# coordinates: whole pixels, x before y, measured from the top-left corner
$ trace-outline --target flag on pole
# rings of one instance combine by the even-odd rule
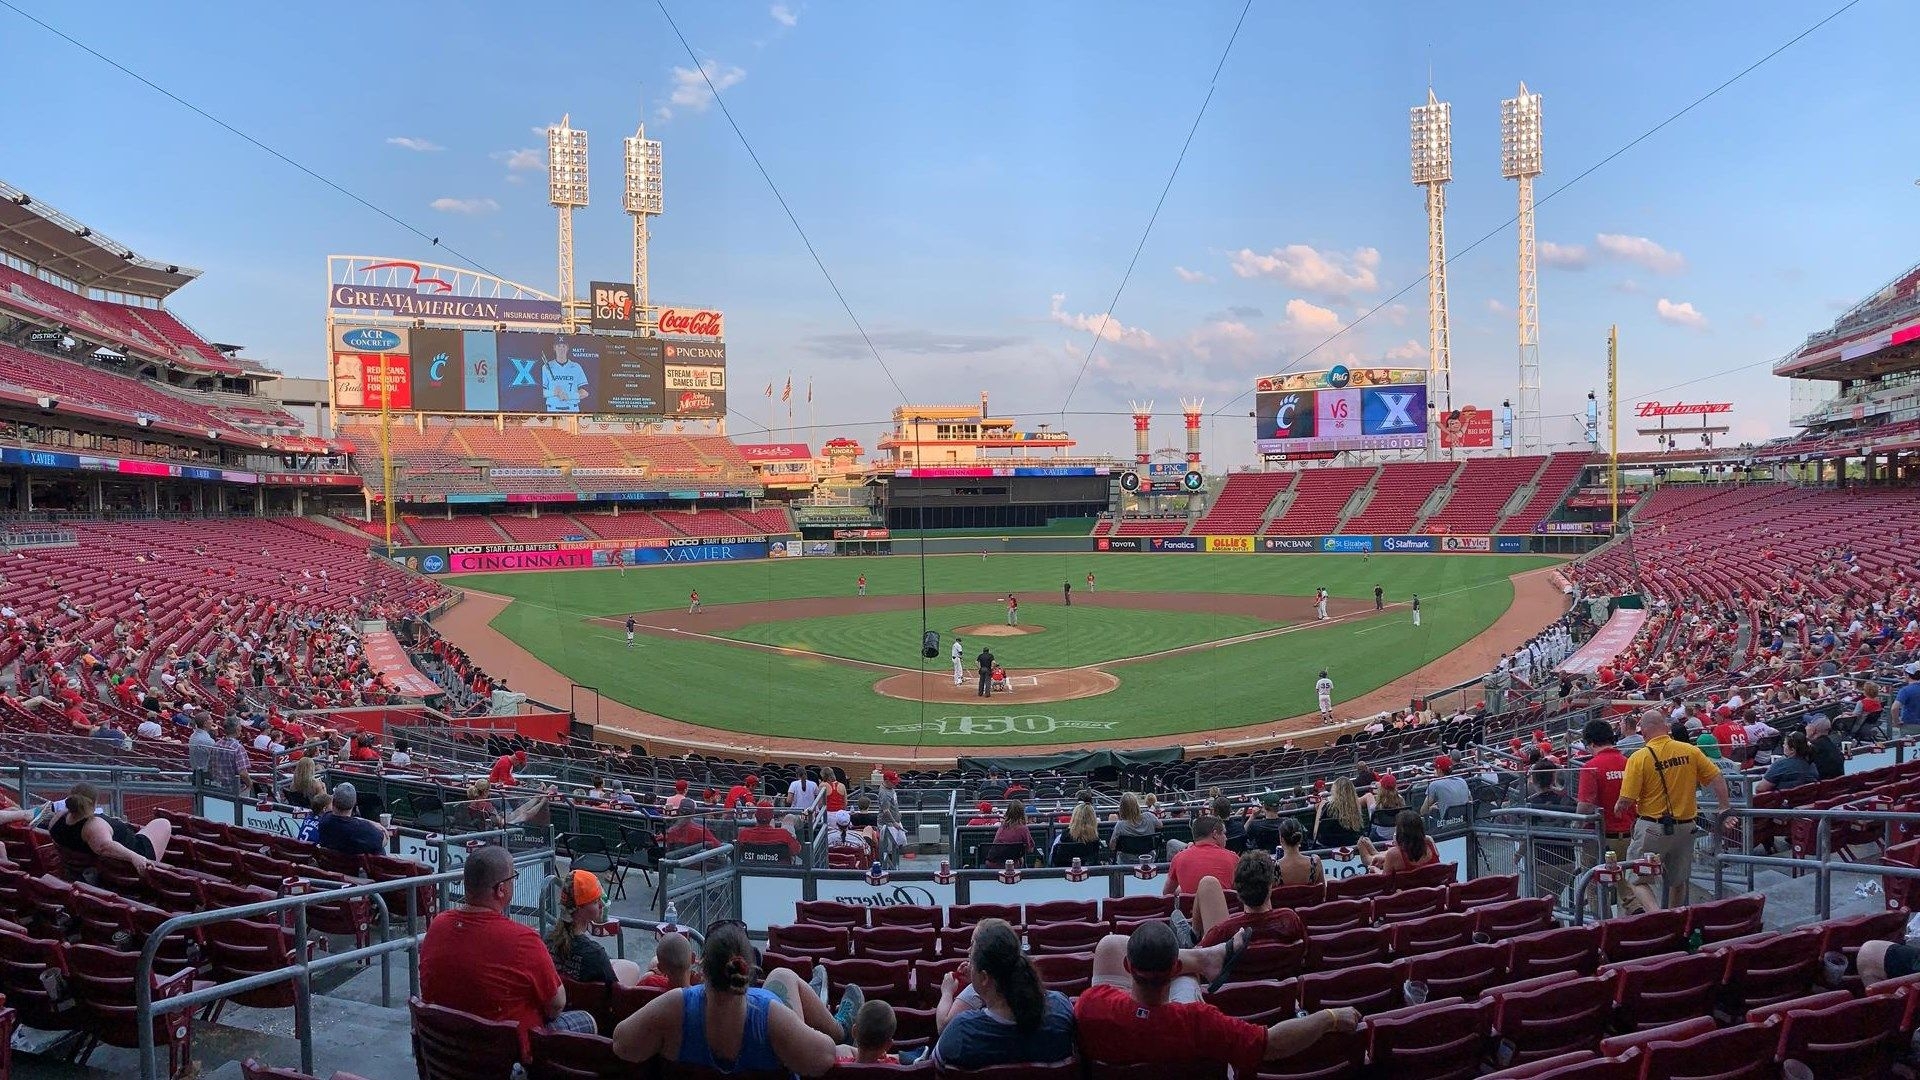
[[[765,391],[765,396],[772,397],[773,393],[773,385],[770,381]]]
[[[792,382],[790,374],[782,391],[781,398],[782,402],[790,402],[792,394]]]
[[[807,394],[806,399],[807,403],[811,404],[813,400],[813,388],[810,378],[807,385]]]

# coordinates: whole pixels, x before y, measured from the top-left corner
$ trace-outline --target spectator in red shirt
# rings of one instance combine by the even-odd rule
[[[662,834],[661,843],[668,849],[698,846],[706,848],[720,847],[720,841],[694,814],[694,806],[689,802],[684,802],[676,809],[677,821]]]
[[[515,922],[505,914],[513,894],[517,872],[506,848],[489,845],[472,852],[464,867],[465,904],[434,917],[420,950],[421,997],[426,1001],[496,1020],[513,1020],[521,1029],[523,1058],[528,1052],[527,1033],[534,1028],[595,1034],[597,1026],[589,1012],[567,1012],[565,990],[544,942],[534,929]]]
[[[1246,947],[1249,935],[1237,935],[1232,942],[1207,948],[1180,950],[1167,922],[1151,921],[1136,927],[1129,936],[1107,935],[1096,947],[1091,986],[1074,1002],[1079,1044],[1086,1058],[1112,1064],[1226,1063],[1238,1077],[1254,1077],[1263,1062],[1300,1054],[1329,1033],[1354,1031],[1361,1017],[1354,1008],[1330,1009],[1265,1027],[1226,1015],[1213,1005],[1199,1001],[1199,978],[1213,980],[1230,973],[1231,964]]]
[[[732,810],[745,801],[750,804],[759,785],[759,778],[753,774],[748,774],[742,780],[731,787],[726,794],[723,801],[723,808]]]
[[[1722,705],[1719,710],[1718,722],[1712,729],[1714,737],[1727,757],[1743,764],[1751,758],[1750,741],[1744,724],[1740,723],[1729,706]]]
[[[1021,847],[1023,855],[1031,855],[1035,847],[1031,830],[1027,823],[1024,804],[1016,799],[1009,802],[1006,813],[994,835],[993,843],[997,845],[1009,845]]]
[[[754,810],[754,825],[740,829],[736,839],[740,845],[755,845],[778,846],[784,848],[789,862],[798,858],[801,848],[794,833],[783,827],[772,824],[775,814],[770,802],[763,800]]]
[[[1191,827],[1193,840],[1178,849],[1171,857],[1168,874],[1163,889],[1163,894],[1196,894],[1203,880],[1210,876],[1221,882],[1232,880],[1239,857],[1224,847],[1225,832],[1223,820],[1208,813],[1195,818]]]
[[[494,763],[487,778],[490,785],[495,787],[512,785],[517,783],[514,770],[525,766],[528,757],[524,750],[518,750],[509,755],[502,755]]]
[[[995,812],[992,803],[987,801],[982,801],[977,804],[975,816],[968,820],[967,825],[972,826],[996,826],[1000,825],[1000,819]]]
[[[1582,766],[1577,785],[1577,811],[1586,814],[1600,812],[1604,819],[1607,852],[1611,860],[1617,862],[1625,860],[1636,818],[1633,812],[1617,813],[1616,808],[1628,760],[1616,747],[1617,736],[1612,724],[1604,719],[1589,720],[1582,731],[1582,740],[1589,749],[1590,757]],[[1742,727],[1741,738],[1744,745],[1745,733]]]
[[[689,781],[683,778],[675,781],[674,785],[675,793],[662,801],[663,809],[671,817],[679,814],[681,806],[689,800]]]
[[[670,932],[661,936],[657,944],[653,964],[638,984],[641,988],[666,989],[683,988],[691,985],[692,949],[689,939],[677,932]]]
[[[1199,945],[1205,947],[1227,942],[1242,928],[1250,929],[1256,942],[1291,943],[1305,938],[1305,924],[1292,909],[1273,909],[1270,904],[1271,889],[1278,883],[1278,870],[1270,854],[1259,849],[1241,854],[1229,879],[1242,904],[1242,912],[1229,915],[1222,880],[1210,875],[1202,879],[1195,900],[1195,914],[1199,932]]]

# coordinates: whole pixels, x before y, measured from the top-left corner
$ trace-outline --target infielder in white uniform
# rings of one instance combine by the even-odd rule
[[[1322,587],[1316,590],[1316,607],[1317,619],[1325,621],[1328,617],[1328,591]]]
[[[961,640],[956,637],[953,642],[951,651],[954,685],[959,686],[964,685],[965,680],[964,669],[964,648]]]
[[[1323,720],[1332,720],[1332,703],[1333,683],[1327,672],[1323,670],[1315,684],[1319,710]]]

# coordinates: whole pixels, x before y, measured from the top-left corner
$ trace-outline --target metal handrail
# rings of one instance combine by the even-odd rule
[[[312,975],[376,956],[382,959],[383,1004],[391,1004],[387,955],[404,950],[409,954],[409,993],[419,993],[418,952],[425,932],[411,932],[398,938],[391,937],[390,914],[381,894],[405,889],[408,925],[411,929],[418,917],[416,889],[423,884],[441,887],[464,876],[463,869],[287,896],[236,907],[174,915],[148,933],[133,978],[141,1080],[161,1080],[153,1031],[153,972],[159,949],[167,938],[183,929],[294,911],[295,962],[284,967],[164,999],[164,1012],[171,1013],[291,980],[296,983],[294,1011],[303,1072],[313,1072],[313,1042],[311,1018]],[[308,907],[352,899],[371,896],[379,905],[382,941],[313,960],[307,959]],[[549,851],[514,859],[516,866],[547,860]]]

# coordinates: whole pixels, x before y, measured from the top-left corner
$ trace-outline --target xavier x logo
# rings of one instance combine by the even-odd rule
[[[1377,396],[1387,410],[1378,427],[1382,432],[1404,429],[1411,429],[1419,426],[1409,413],[1416,395],[1409,392],[1394,392],[1380,391]]]
[[[528,359],[510,358],[514,368],[513,374],[509,386],[534,385],[533,366],[535,361]]]

